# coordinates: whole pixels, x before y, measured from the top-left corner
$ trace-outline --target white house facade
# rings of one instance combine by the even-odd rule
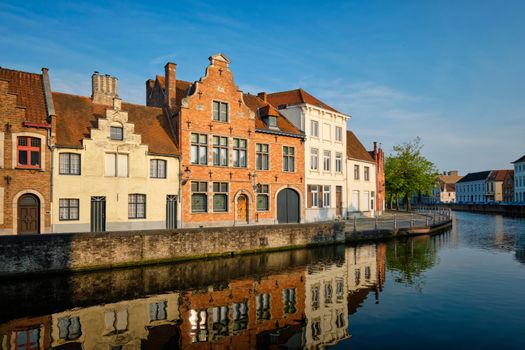
[[[360,215],[369,216],[375,216],[375,204],[377,187],[376,174],[376,163],[370,154],[358,139],[353,132],[347,130],[346,134],[347,146],[345,160],[347,178],[346,179],[346,195],[348,205],[346,208],[348,216]]]
[[[525,155],[513,162],[514,168],[514,201],[525,202]]]
[[[481,172],[469,173],[456,183],[456,194],[457,202],[462,203],[482,203],[486,201],[486,182],[491,172],[492,171],[483,171]]]
[[[301,89],[268,94],[262,93],[258,96],[266,99],[293,123],[296,127],[305,132],[306,138],[304,146],[305,153],[305,221],[310,222],[328,220],[346,216],[347,201],[346,188],[346,175],[347,168],[345,164],[346,142],[346,124],[351,117],[337,111]]]

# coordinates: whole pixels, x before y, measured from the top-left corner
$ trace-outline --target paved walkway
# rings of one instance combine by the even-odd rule
[[[386,211],[383,215],[377,218],[359,218],[346,220],[346,232],[359,231],[367,231],[377,229],[393,229],[395,225],[397,229],[401,228],[418,227],[425,227],[437,222],[447,220],[448,218],[446,212],[437,211],[421,213],[412,213],[393,211]]]

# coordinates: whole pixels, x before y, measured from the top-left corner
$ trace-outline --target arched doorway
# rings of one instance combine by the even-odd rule
[[[279,192],[277,199],[277,217],[278,223],[296,223],[300,222],[300,205],[299,196],[298,192],[290,188],[286,188]]]
[[[237,198],[237,204],[236,202],[237,210],[237,222],[242,223],[248,223],[248,199],[246,195],[244,194],[240,194]]]
[[[40,233],[40,203],[39,199],[35,195],[29,194],[24,194],[19,198],[17,206],[18,206],[17,212],[18,220],[17,228],[18,234],[36,234]]]

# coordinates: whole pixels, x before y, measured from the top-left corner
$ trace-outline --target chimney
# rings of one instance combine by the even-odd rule
[[[260,92],[256,95],[266,103],[268,102],[267,99],[267,95],[269,95],[265,92]]]
[[[449,172],[449,175],[454,176],[458,176],[458,170],[453,170]]]
[[[373,152],[374,156],[374,160],[377,160],[378,151],[377,146],[377,142],[373,142],[374,148]]]
[[[99,74],[99,72],[95,71],[92,76],[92,95],[91,97],[94,103],[102,104],[112,106],[114,98],[119,98],[118,93],[118,79],[107,74],[103,75]]]
[[[176,106],[176,63],[168,62],[165,66],[165,102],[168,107],[171,108]]]

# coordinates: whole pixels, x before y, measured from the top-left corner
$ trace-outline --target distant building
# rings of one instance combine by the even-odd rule
[[[513,174],[513,170],[492,170],[486,182],[486,190],[485,201],[490,202],[502,202],[504,193],[503,192],[503,184],[505,179]]]
[[[485,171],[470,173],[465,176],[457,182],[455,187],[456,193],[456,197],[458,202],[481,203],[485,201],[485,184],[491,172],[489,169],[489,171]]]
[[[432,194],[432,201],[436,203],[452,203],[456,202],[456,183],[463,177],[459,175],[457,170],[452,170],[439,175],[438,180],[438,185],[433,189]]]
[[[376,165],[376,207],[375,209],[377,214],[381,215],[385,209],[385,205],[386,191],[385,184],[384,161],[384,152],[381,145],[377,146],[377,142],[374,142],[374,147],[373,151],[369,151],[369,153],[375,161]]]
[[[525,202],[525,155],[511,163],[514,165],[514,200],[516,201]]]
[[[508,171],[504,179],[503,184],[503,202],[510,202],[514,201],[514,171]]]

